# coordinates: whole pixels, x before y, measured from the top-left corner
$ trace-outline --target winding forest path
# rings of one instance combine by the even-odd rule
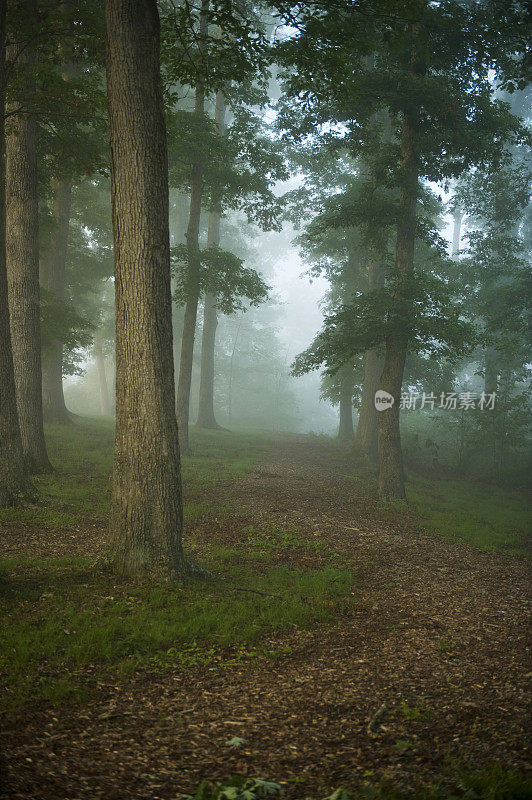
[[[527,671],[526,651],[527,567],[523,559],[478,550],[391,523],[375,522],[371,500],[346,472],[344,458],[307,437],[281,436],[265,461],[231,486],[229,499],[242,516],[297,528],[299,536],[319,539],[337,553],[356,575],[355,602],[333,624],[271,636],[269,647],[287,651],[272,659],[255,659],[214,671],[208,667],[135,676],[119,685],[103,685],[97,702],[66,720],[47,708],[30,715],[14,736],[8,759],[17,776],[13,797],[52,798],[169,799],[194,788],[202,777],[223,777],[235,773],[266,777],[283,783],[290,797],[319,794],[362,778],[435,779],[449,757],[471,759],[475,767],[495,761],[526,767],[525,730]],[[233,542],[244,536],[240,522],[221,520],[216,535]],[[227,740],[236,735],[247,741],[238,749],[227,748]],[[299,567],[317,558],[310,550],[303,551]],[[358,491],[355,514],[352,494]]]

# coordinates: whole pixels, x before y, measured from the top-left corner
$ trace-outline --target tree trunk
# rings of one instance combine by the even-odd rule
[[[232,351],[230,358],[230,365],[228,385],[227,411],[229,420],[231,420],[233,411],[232,402],[233,390],[234,362],[236,350],[242,324],[242,320],[240,318],[233,341]]]
[[[97,371],[99,388],[101,414],[104,416],[111,416],[112,411],[105,366],[105,361],[103,353],[101,338],[97,332],[94,338],[93,354]]]
[[[206,293],[204,307],[201,357],[199,403],[197,427],[215,429],[220,427],[215,419],[214,408],[215,347],[217,321],[217,298],[213,295]],[[212,210],[209,216],[207,247],[218,247],[220,243],[220,211]],[[215,119],[220,137],[224,134],[225,112],[225,98],[222,92],[218,91],[216,96]]]
[[[218,321],[217,316],[217,297],[208,293],[205,297],[203,321],[199,401],[197,427],[209,429],[215,429],[220,428],[216,420],[214,410],[214,386],[215,364],[215,340]]]
[[[65,297],[65,274],[70,218],[71,196],[72,183],[67,180],[56,180],[54,186],[53,221],[54,226],[50,238],[49,251],[41,261],[40,268],[40,282],[42,287],[63,301]],[[58,424],[68,424],[72,420],[65,403],[63,389],[63,343],[57,340],[52,342],[48,351],[43,354],[42,369],[42,389],[43,411],[45,421]]]
[[[32,485],[24,458],[17,410],[10,328],[6,263],[5,232],[5,135],[4,126],[6,72],[5,59],[6,1],[2,0],[0,4],[0,507],[11,505],[19,495],[35,498],[35,490]]]
[[[188,252],[188,267],[187,298],[185,309],[176,404],[176,411],[179,429],[179,435],[181,452],[190,453],[189,439],[190,398],[197,312],[200,292],[200,260],[199,237],[202,193],[203,189],[202,174],[203,167],[201,157],[198,153],[191,167],[191,189],[189,218],[186,236]],[[208,29],[207,13],[209,6],[209,0],[202,0],[199,31],[200,43],[205,39]],[[196,115],[203,115],[204,111],[205,97],[203,85],[196,86],[195,109]]]
[[[484,358],[485,360],[484,385],[484,393],[489,394],[496,393],[498,389],[499,374],[497,353],[495,349],[490,347],[486,350]]]
[[[453,215],[453,224],[452,247],[451,254],[452,258],[456,260],[460,249],[461,235],[461,226],[463,214],[460,208],[456,208]]]
[[[33,115],[26,111],[18,113],[25,97],[34,95],[35,86],[29,79],[22,96],[9,104],[9,130],[6,140],[6,254],[12,346],[17,404],[23,450],[30,472],[50,471],[51,467],[47,454],[43,426],[39,275],[38,198],[36,124]],[[8,48],[8,58],[31,69],[34,57],[29,48],[16,43]]]
[[[378,412],[379,458],[379,493],[383,499],[406,499],[399,422],[399,408],[408,341],[406,329],[410,313],[409,288],[412,279],[416,220],[416,207],[418,192],[418,159],[415,146],[416,122],[412,111],[405,111],[403,115],[401,141],[402,176],[400,200],[400,215],[397,231],[395,285],[394,292],[395,306],[393,328],[387,337],[384,366],[379,388],[395,398],[392,407]]]
[[[376,462],[378,458],[378,413],[375,407],[375,394],[379,386],[379,382],[383,368],[382,359],[374,349],[365,353],[364,366],[364,375],[360,410],[355,439],[355,450],[361,456],[371,462]],[[370,292],[385,285],[385,272],[374,255],[370,255],[368,262],[368,287]]]
[[[341,445],[349,446],[353,440],[354,433],[352,409],[352,395],[353,385],[348,376],[342,382],[342,386],[340,398],[340,414],[338,434],[338,440]]]
[[[182,576],[186,568],[182,550],[182,496],[177,422],[175,417],[170,282],[168,164],[160,68],[159,21],[156,0],[106,0],[107,48],[107,84],[111,154],[111,184],[115,263],[116,341],[116,400],[117,410],[112,500],[110,518],[110,561],[120,573],[172,579]]]

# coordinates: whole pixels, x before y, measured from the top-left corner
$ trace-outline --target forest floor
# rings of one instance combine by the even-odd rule
[[[234,774],[263,777],[280,782],[285,798],[323,797],[339,786],[355,792],[367,784],[376,787],[374,797],[421,796],[422,788],[442,782],[439,797],[464,797],[464,786],[480,782],[470,798],[525,798],[531,795],[520,777],[527,769],[525,730],[530,664],[527,660],[527,564],[519,531],[507,548],[482,549],[426,526],[417,511],[379,506],[371,476],[354,468],[349,456],[321,437],[284,435],[254,441],[253,457],[234,468],[227,481],[203,481],[199,460],[185,545],[197,560],[217,569],[227,581],[172,590],[125,586],[106,577],[91,578],[90,567],[106,541],[104,504],[71,521],[67,506],[47,501],[62,517],[43,527],[37,513],[3,518],[0,546],[4,558],[1,586],[8,621],[37,642],[14,666],[22,676],[9,673],[2,737],[8,797],[41,799],[170,800],[193,791],[202,778],[221,779]],[[482,778],[466,777],[469,768],[491,770],[489,781],[497,781],[499,766],[517,772],[500,778],[517,788],[497,794],[482,790]],[[98,627],[107,613],[111,627],[100,640],[87,638],[83,630]],[[186,622],[173,644],[171,625]],[[6,651],[21,646],[5,636]],[[2,668],[10,660],[4,650]]]

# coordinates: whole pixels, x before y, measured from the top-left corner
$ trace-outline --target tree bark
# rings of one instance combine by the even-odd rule
[[[202,176],[203,166],[199,152],[191,167],[191,187],[189,219],[186,235],[186,240],[188,251],[188,265],[187,298],[185,309],[176,404],[176,411],[179,429],[180,450],[184,453],[190,453],[189,437],[190,398],[197,312],[200,292],[200,260],[199,235],[203,186]],[[202,0],[200,16],[199,35],[200,45],[207,35],[208,23],[206,13],[209,7],[209,0]],[[204,115],[205,94],[203,86],[199,83],[196,88],[195,111],[196,115]]]
[[[401,147],[402,175],[400,199],[400,212],[397,230],[395,284],[394,292],[395,306],[393,328],[387,337],[384,366],[379,388],[394,397],[393,407],[378,412],[379,492],[383,499],[406,499],[399,422],[399,408],[408,341],[406,330],[410,312],[409,301],[409,287],[413,273],[414,248],[419,167],[415,144],[417,122],[412,111],[404,111],[402,120]]]
[[[62,179],[54,181],[53,224],[48,251],[41,261],[40,268],[40,282],[42,287],[62,300],[65,300],[65,276],[70,216],[72,183],[68,180]],[[63,343],[57,340],[52,342],[48,351],[42,355],[42,391],[43,413],[46,422],[61,424],[70,424],[71,418],[65,403],[63,389]]]
[[[112,208],[115,260],[116,345],[116,400],[117,410],[112,500],[110,518],[110,562],[120,574],[176,579],[185,573],[185,562],[182,549],[182,493],[177,423],[175,418],[170,281],[168,163],[160,63],[160,31],[156,0],[106,0],[107,86],[110,128]]]
[[[17,409],[10,327],[6,262],[5,165],[5,98],[6,76],[5,52],[6,16],[6,0],[0,0],[0,507],[13,504],[18,496],[35,497],[35,493],[24,458]]]
[[[6,140],[6,254],[12,346],[17,404],[23,450],[30,471],[38,472],[51,470],[46,448],[43,425],[40,317],[38,200],[36,125],[33,115],[25,109],[19,111],[27,99],[33,96],[36,87],[29,79],[19,98],[9,104],[9,130]],[[8,47],[8,58],[31,70],[35,59],[29,47],[17,43]]]
[[[365,353],[364,366],[364,375],[360,411],[355,438],[355,450],[361,456],[371,462],[376,462],[378,458],[378,413],[376,409],[374,400],[383,368],[382,358],[375,349]],[[375,256],[371,255],[368,261],[368,287],[370,292],[385,285],[385,273]]]
[[[214,406],[215,348],[217,323],[217,299],[214,295],[206,294],[204,306],[200,376],[199,404],[197,426],[202,428],[215,429],[220,427],[215,419]],[[209,215],[208,238],[207,247],[218,247],[220,243],[220,211],[212,210]],[[224,135],[225,119],[225,98],[222,92],[218,91],[216,96],[215,119],[219,135]]]

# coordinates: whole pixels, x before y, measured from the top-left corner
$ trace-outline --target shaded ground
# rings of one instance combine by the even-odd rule
[[[348,606],[335,625],[272,636],[267,645],[278,653],[274,659],[258,658],[191,669],[137,674],[120,684],[104,683],[91,706],[32,709],[10,722],[2,740],[12,798],[87,798],[168,800],[193,789],[202,777],[219,778],[236,773],[267,777],[282,783],[290,796],[320,795],[341,784],[349,788],[364,778],[389,777],[411,787],[438,777],[452,758],[470,759],[476,767],[493,761],[526,769],[525,721],[530,667],[526,659],[527,568],[524,559],[484,552],[426,535],[406,525],[376,517],[373,498],[346,475],[344,458],[306,437],[281,437],[263,464],[217,493],[238,508],[238,516],[197,524],[193,539],[196,553],[202,555],[202,537],[216,535],[221,544],[247,540],[246,525],[273,521],[282,529],[297,528],[299,537],[324,543],[352,567],[358,578],[355,606]],[[54,555],[73,552],[97,553],[104,535],[98,522],[89,522],[83,530],[42,543],[31,533],[3,547]],[[297,547],[285,556],[302,567],[320,563],[320,553]],[[237,749],[226,745],[235,736],[247,740]]]

